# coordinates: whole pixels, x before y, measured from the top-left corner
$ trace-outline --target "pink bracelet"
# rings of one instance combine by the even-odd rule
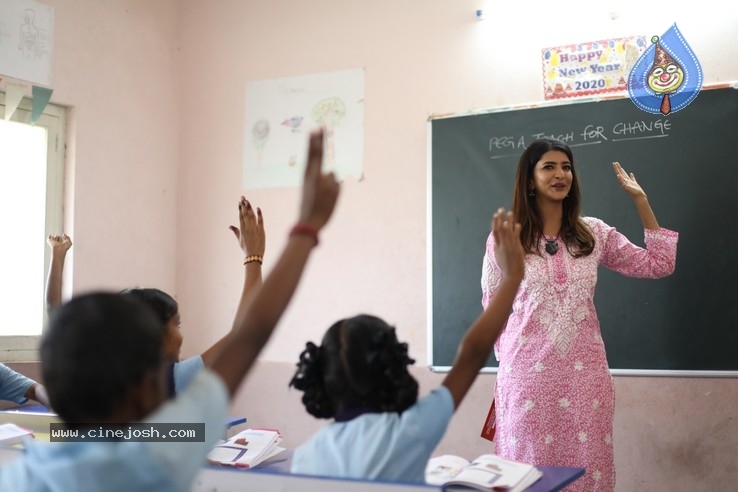
[[[301,223],[297,223],[291,230],[289,234],[290,236],[297,235],[308,235],[314,240],[316,247],[319,243],[318,236],[318,230],[315,228],[306,224]]]

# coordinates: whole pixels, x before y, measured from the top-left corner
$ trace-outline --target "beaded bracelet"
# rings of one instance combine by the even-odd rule
[[[257,255],[251,255],[244,258],[244,265],[246,265],[250,263],[255,262],[259,263],[260,265],[263,264],[263,256]]]
[[[291,230],[289,235],[308,235],[314,240],[316,247],[319,243],[318,236],[318,230],[315,228],[309,225],[301,223],[297,223]]]

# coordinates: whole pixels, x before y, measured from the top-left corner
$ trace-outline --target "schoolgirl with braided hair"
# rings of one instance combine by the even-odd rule
[[[486,310],[470,327],[461,341],[455,362],[440,387],[424,397],[418,399],[418,384],[407,368],[415,361],[409,357],[407,344],[398,341],[394,328],[378,317],[365,314],[337,321],[325,333],[320,346],[308,341],[290,385],[303,392],[302,401],[308,413],[318,418],[333,419],[332,423],[322,428],[312,437],[295,450],[291,467],[292,473],[328,476],[413,482],[423,482],[425,466],[433,451],[443,436],[453,414],[484,365],[512,307],[512,303],[523,276],[523,250],[520,241],[520,226],[513,223],[512,216],[500,208],[493,218],[492,229],[495,239],[497,261],[502,265],[503,277],[500,288]]]
[[[406,368],[415,361],[408,356],[408,345],[398,341],[394,329],[381,319],[370,315],[360,315],[355,317],[341,320],[332,325],[326,333],[320,347],[309,341],[300,357],[299,368],[291,383],[296,388],[304,392],[302,399],[308,413],[318,418],[332,418],[339,422],[349,420],[352,415],[368,412],[403,412],[417,401],[418,384]]]

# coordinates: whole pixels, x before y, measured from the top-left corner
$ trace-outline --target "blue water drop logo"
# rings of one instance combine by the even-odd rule
[[[627,84],[629,95],[634,104],[642,110],[654,114],[670,114],[684,108],[698,95],[703,83],[703,74],[700,63],[675,23],[661,37],[653,36],[651,44],[639,57],[630,72]]]

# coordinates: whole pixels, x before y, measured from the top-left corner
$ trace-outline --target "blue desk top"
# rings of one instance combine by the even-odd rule
[[[245,417],[239,417],[229,416],[226,420],[226,428],[230,428],[237,425],[243,424],[247,422],[247,418]]]
[[[566,467],[546,466],[536,466],[544,474],[541,478],[527,489],[526,492],[554,492],[559,491],[585,474],[585,468]]]
[[[3,410],[0,411],[0,413],[5,412],[17,412],[38,413],[45,414],[52,413],[46,406],[39,404],[35,405],[26,405],[14,407]]]
[[[0,411],[0,415],[4,412],[10,412],[19,413],[17,412],[29,413],[48,414],[52,413],[48,407],[38,404],[40,405],[25,405],[11,408]],[[226,418],[226,428],[230,428],[234,426],[246,423],[248,418],[244,417],[240,417],[230,416]]]
[[[584,475],[586,469],[573,467],[541,466],[536,466],[544,475],[526,490],[526,492],[554,492],[559,491],[579,478]],[[287,450],[257,466],[253,471],[262,470],[266,472],[277,473],[289,473],[293,451]]]

